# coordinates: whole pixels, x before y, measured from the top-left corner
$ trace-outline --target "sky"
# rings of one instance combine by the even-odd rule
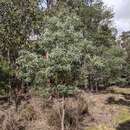
[[[114,18],[113,20],[114,24],[118,30],[119,34],[124,31],[129,31],[130,29],[130,0],[103,0],[105,4],[106,5],[111,8],[113,9],[114,13],[115,13]]]

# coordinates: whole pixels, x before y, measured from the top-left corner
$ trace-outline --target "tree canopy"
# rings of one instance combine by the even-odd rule
[[[93,90],[98,91],[99,88],[105,88],[111,85],[116,84],[121,84],[125,83],[129,80],[122,73],[123,70],[124,74],[126,70],[125,64],[127,64],[129,70],[129,47],[127,44],[127,50],[122,49],[116,39],[116,35],[117,31],[112,25],[113,12],[108,8],[106,8],[101,0],[97,0],[93,1],[89,0],[86,1],[82,0],[65,0],[55,1],[51,0],[49,1],[23,0],[19,1],[9,0],[2,0],[0,3],[0,45],[1,55],[7,63],[17,78],[21,80],[26,84],[30,86],[34,86],[37,88],[41,88],[46,92],[47,90],[49,94],[56,95],[66,96],[72,93],[79,88],[89,89]],[[46,3],[48,8],[43,10],[41,7],[44,1]],[[122,35],[123,40],[127,43],[129,41]],[[36,35],[37,37],[34,41],[33,37]],[[126,57],[126,51],[127,53],[127,60]]]

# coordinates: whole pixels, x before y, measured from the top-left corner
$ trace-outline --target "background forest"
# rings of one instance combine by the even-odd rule
[[[129,51],[130,47],[129,42],[130,32],[125,32],[117,39],[117,30],[113,27],[112,22],[113,15],[112,11],[104,6],[102,1],[98,0],[98,1],[67,0],[56,1],[58,2],[50,1],[44,1],[29,0],[25,1],[1,0],[0,5],[0,51],[1,49],[0,58],[0,75],[1,93],[7,93],[12,89],[22,86],[22,87],[26,86],[30,88],[33,87],[47,91],[44,94],[57,94],[66,95],[73,92],[75,89],[80,88],[88,89],[97,91],[100,88],[106,88],[112,85],[125,85],[129,84],[130,78],[129,70],[130,60]],[[44,2],[48,5],[46,9],[45,8]]]

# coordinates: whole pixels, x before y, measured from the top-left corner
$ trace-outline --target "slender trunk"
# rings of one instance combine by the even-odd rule
[[[84,74],[84,78],[83,76],[84,80],[84,86],[87,91],[88,87],[87,85],[88,85],[86,74],[87,76],[86,69],[85,71],[87,64],[86,66],[86,62],[85,59],[83,64]]]
[[[96,80],[95,84],[95,88],[96,86],[95,91],[98,92],[98,82]]]
[[[16,107],[16,112],[18,108],[18,104],[20,103],[20,100],[18,98],[18,92],[20,91],[21,87],[21,83],[19,79],[18,80],[17,75],[16,70],[17,72],[16,68],[17,70],[16,65],[16,59],[17,55],[16,50],[8,50],[8,59],[9,65],[12,71],[13,69],[14,73],[9,77],[9,88],[10,86],[9,91],[9,95],[10,99],[9,97],[9,103],[11,103],[13,101]]]
[[[12,97],[12,93],[11,82],[11,78],[9,74],[9,78],[8,82],[9,80],[8,86],[9,84],[8,88],[9,86],[9,105],[11,103]],[[9,66],[10,67],[11,67],[10,60],[10,50],[8,50],[7,54],[7,58]]]
[[[90,78],[90,89],[92,93],[94,89],[93,88],[93,83],[91,75]]]
[[[51,8],[53,5],[54,1],[52,0],[47,0],[47,8],[50,9],[51,9]]]
[[[92,91],[91,84],[91,77],[89,73],[88,78],[88,82],[89,90]]]
[[[63,96],[62,103],[62,112],[61,125],[61,130],[64,130],[64,125],[65,113],[65,105],[64,100],[65,100]]]

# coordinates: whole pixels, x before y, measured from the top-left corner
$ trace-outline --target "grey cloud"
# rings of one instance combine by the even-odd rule
[[[130,30],[130,0],[103,0],[106,5],[113,8],[115,13],[114,19],[114,23],[117,28],[120,34],[123,30],[124,31]]]

